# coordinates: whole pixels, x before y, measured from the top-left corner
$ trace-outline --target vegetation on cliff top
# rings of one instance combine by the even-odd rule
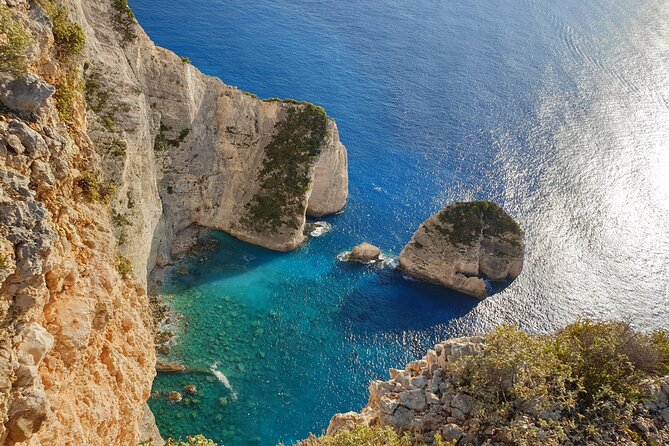
[[[481,234],[493,237],[503,237],[506,233],[521,236],[523,233],[519,225],[496,204],[486,200],[456,203],[447,207],[437,215],[438,221],[444,225],[436,227],[452,244],[463,245],[469,245],[476,241]]]
[[[15,76],[20,76],[26,73],[26,54],[27,48],[31,40],[30,36],[25,30],[22,24],[16,20],[7,6],[2,5],[0,8],[0,72],[8,72]]]
[[[350,431],[342,430],[331,436],[325,436],[318,437],[311,435],[308,439],[298,442],[296,446],[419,446],[420,443],[415,442],[411,435],[407,433],[401,436],[394,432],[392,428],[388,427],[377,427],[357,426]],[[447,442],[442,440],[440,436],[435,436],[435,446],[454,446],[456,442]]]
[[[503,444],[530,444],[559,445],[568,442],[572,444],[611,444],[621,438],[632,438],[639,444],[648,444],[641,439],[635,415],[643,398],[643,382],[651,378],[669,373],[669,339],[665,332],[646,334],[637,332],[624,323],[580,321],[551,336],[531,336],[512,326],[502,326],[488,336],[483,352],[479,355],[468,356],[456,362],[455,381],[459,383],[458,390],[472,396],[474,409],[470,429],[485,437],[485,432],[496,432],[495,441],[503,440]]]
[[[247,212],[240,221],[244,226],[257,231],[270,231],[274,232],[283,227],[298,229],[298,221],[295,217],[303,214],[305,209],[304,195],[310,186],[309,172],[319,152],[327,133],[327,118],[314,106],[303,106],[287,108],[284,118],[276,123],[272,140],[265,148],[265,158],[259,174],[260,185],[259,192],[244,206]]]

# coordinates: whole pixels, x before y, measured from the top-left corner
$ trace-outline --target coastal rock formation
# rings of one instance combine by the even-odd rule
[[[424,222],[401,252],[399,262],[399,269],[408,275],[418,279],[438,284],[480,298],[485,298],[487,294],[483,276],[495,281],[515,279],[522,270],[524,254],[524,234],[516,222],[497,205],[487,201],[475,201],[450,205]]]
[[[182,251],[198,227],[221,229],[247,241],[278,250],[293,249],[304,241],[305,217],[341,211],[348,195],[346,150],[339,140],[336,124],[320,107],[294,101],[262,100],[203,74],[176,54],[155,46],[138,25],[126,2],[102,0],[27,1],[0,0],[0,43],[3,57],[0,61],[0,327],[0,445],[136,445],[145,432],[157,437],[146,405],[155,371],[154,326],[146,290],[147,274],[154,266],[168,264],[175,248]]]
[[[627,381],[624,373],[614,381],[621,396],[628,391],[642,394],[642,404],[635,396],[624,403],[610,403],[611,396],[604,391],[600,396],[604,405],[589,413],[576,402],[560,400],[559,395],[578,395],[577,386],[571,390],[551,384],[548,374],[564,374],[577,382],[584,382],[569,373],[577,373],[562,361],[556,363],[553,357],[540,358],[543,348],[533,338],[508,326],[490,334],[447,340],[436,345],[421,359],[408,363],[403,370],[389,369],[390,381],[372,381],[369,387],[369,400],[360,413],[352,412],[336,414],[329,423],[327,437],[359,427],[390,427],[399,434],[409,433],[418,441],[428,445],[434,444],[435,435],[439,434],[444,441],[459,445],[479,445],[546,444],[559,445],[596,444],[606,445],[637,444],[669,444],[669,376],[661,376],[651,373],[634,381]],[[579,343],[570,343],[587,331],[586,340],[598,339],[600,348],[608,336],[635,338],[636,334],[628,335],[632,330],[623,324],[609,324],[593,325],[586,322],[562,337],[562,346],[569,345],[569,355],[598,365],[586,365],[584,372],[589,377],[607,376],[610,381],[609,368],[625,356],[607,356],[600,350],[591,357],[586,343],[583,350],[578,354]],[[641,369],[649,365],[636,359],[632,362]],[[640,359],[638,351],[628,351],[631,357]],[[662,350],[668,345],[666,337],[660,343]],[[669,366],[669,358],[665,352],[663,361]],[[581,405],[591,404],[586,395]],[[598,440],[588,436],[593,429]],[[303,444],[317,446],[319,442],[306,442]],[[550,346],[553,338],[549,337],[544,339]],[[535,352],[537,356],[527,357],[528,352]],[[500,395],[495,395],[493,389],[500,389]],[[550,367],[549,373],[540,367]],[[561,378],[555,381],[565,386]],[[335,441],[326,444],[344,444]]]
[[[355,246],[350,253],[347,258],[349,260],[364,262],[369,262],[378,260],[381,253],[379,248],[367,242],[364,242],[359,245]]]

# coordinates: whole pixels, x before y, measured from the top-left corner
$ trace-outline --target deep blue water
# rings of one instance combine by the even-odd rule
[[[170,357],[206,371],[214,363],[229,380],[232,391],[208,373],[158,377],[153,389],[165,392],[195,382],[201,390],[195,401],[169,406],[162,397],[149,402],[166,437],[201,432],[227,445],[287,443],[325,428],[332,413],[360,409],[366,401],[368,380],[386,377],[386,369],[419,357],[426,347],[445,337],[487,329],[504,320],[536,332],[551,330],[581,316],[627,319],[644,329],[669,327],[669,6],[661,0],[562,1],[516,0],[389,1],[385,0],[247,0],[213,1],[135,0],[130,2],[139,20],[156,43],[189,58],[200,70],[262,97],[293,97],[321,104],[336,121],[349,152],[351,197],[345,213],[327,219],[334,231],[289,254],[271,253],[217,233],[218,250],[188,264],[189,275],[176,274],[163,290],[166,300],[185,317],[179,341]],[[379,245],[387,255],[396,255],[422,221],[449,202],[475,198],[495,199],[517,218],[527,233],[527,254],[524,274],[503,292],[481,303],[443,289],[406,280],[389,268],[341,264],[334,257],[363,240]]]

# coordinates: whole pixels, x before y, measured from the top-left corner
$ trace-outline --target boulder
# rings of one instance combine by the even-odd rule
[[[176,391],[170,391],[167,396],[168,401],[171,402],[176,403],[181,402],[183,397],[181,393]]]
[[[32,74],[27,75],[16,79],[10,79],[6,77],[0,78],[0,102],[6,107],[20,113],[37,113],[46,105],[48,100],[55,92],[55,88],[40,78]]]
[[[348,260],[351,260],[365,262],[374,261],[378,260],[381,252],[379,248],[367,242],[364,242],[359,245],[355,246],[351,252],[348,256]]]
[[[156,372],[161,373],[181,373],[186,371],[186,369],[183,365],[162,360],[157,360],[155,368],[156,368]]]
[[[398,267],[400,271],[417,279],[438,284],[482,299],[487,295],[484,277],[494,281],[514,280],[519,275],[522,269],[524,257],[524,233],[517,223],[497,204],[487,201],[456,203],[447,207],[424,222],[401,252]]]

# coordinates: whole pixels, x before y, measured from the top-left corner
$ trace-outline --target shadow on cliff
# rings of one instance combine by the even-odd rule
[[[200,238],[197,246],[192,254],[182,257],[167,276],[165,282],[166,286],[163,291],[169,288],[169,292],[177,292],[204,285],[209,283],[242,275],[291,253],[285,253],[277,252],[241,241],[222,231],[206,230]]]

